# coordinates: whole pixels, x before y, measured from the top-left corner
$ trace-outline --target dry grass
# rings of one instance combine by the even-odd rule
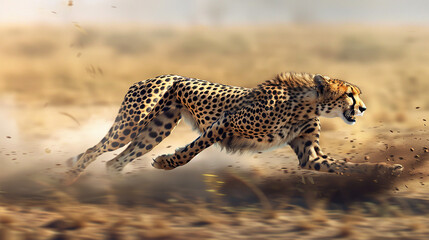
[[[411,30],[403,28],[387,27],[381,31],[375,28],[329,26],[305,27],[286,26],[265,28],[186,29],[114,28],[109,30],[101,28],[83,26],[85,33],[70,28],[38,27],[33,28],[19,27],[1,27],[0,32],[1,37],[2,60],[0,92],[15,95],[20,102],[28,101],[54,105],[83,104],[118,104],[127,88],[134,82],[165,73],[175,73],[187,76],[197,77],[223,83],[245,86],[253,86],[281,71],[302,71],[320,73],[349,80],[361,86],[370,105],[383,106],[384,111],[407,109],[417,106],[428,109],[425,91],[429,86],[426,80],[428,73],[423,60],[429,58],[429,46],[425,40],[429,33],[424,27]]]

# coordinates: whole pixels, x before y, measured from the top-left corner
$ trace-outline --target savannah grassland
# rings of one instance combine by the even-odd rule
[[[339,238],[362,239],[426,239],[429,235],[428,157],[429,137],[426,120],[429,112],[429,28],[420,26],[286,25],[272,26],[213,28],[198,27],[170,28],[131,26],[83,26],[75,24],[68,26],[0,26],[0,199],[0,239],[298,239],[322,239]],[[110,127],[125,92],[132,83],[162,74],[172,73],[227,84],[252,87],[282,71],[311,72],[347,80],[361,87],[368,110],[355,126],[350,126],[335,118],[322,121],[322,146],[327,154],[355,161],[402,163],[406,169],[400,177],[378,176],[339,176],[298,170],[295,155],[286,147],[263,153],[236,155],[227,154],[214,147],[207,149],[188,165],[169,172],[152,169],[149,163],[154,156],[168,152],[191,141],[197,136],[184,124],[180,124],[173,135],[151,152],[130,164],[122,177],[111,179],[105,175],[103,163],[118,152],[103,155],[76,184],[68,187],[61,186],[54,180],[66,170],[65,161],[96,143]]]

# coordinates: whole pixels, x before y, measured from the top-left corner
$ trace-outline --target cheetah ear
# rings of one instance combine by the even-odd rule
[[[314,81],[316,86],[317,94],[318,97],[323,95],[325,91],[325,87],[326,81],[323,76],[322,76],[318,74],[314,76]]]

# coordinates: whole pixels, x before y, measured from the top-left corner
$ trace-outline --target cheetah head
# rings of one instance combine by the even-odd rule
[[[314,78],[317,88],[319,99],[318,109],[321,116],[332,118],[335,117],[339,117],[343,119],[345,123],[352,125],[356,122],[356,116],[362,116],[366,108],[364,103],[360,97],[361,92],[359,88],[354,85],[344,81],[336,79],[330,79],[329,77],[318,75],[317,74]]]

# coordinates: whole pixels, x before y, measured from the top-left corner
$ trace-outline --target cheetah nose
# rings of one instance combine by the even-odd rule
[[[360,112],[363,113],[366,109],[366,107],[359,107]]]

